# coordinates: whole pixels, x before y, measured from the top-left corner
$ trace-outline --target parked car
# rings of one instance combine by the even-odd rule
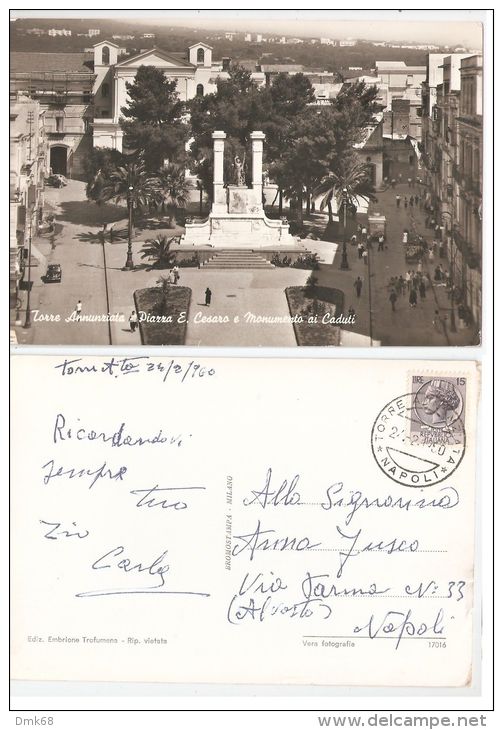
[[[60,283],[62,279],[62,269],[60,264],[49,264],[45,276],[45,282],[48,283],[53,282]]]
[[[48,185],[59,188],[66,186],[68,184],[66,179],[64,175],[58,174],[53,174],[48,177],[46,181]]]

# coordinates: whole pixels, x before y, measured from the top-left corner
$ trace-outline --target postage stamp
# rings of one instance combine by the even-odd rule
[[[414,416],[410,421],[410,435],[419,434],[423,443],[438,443],[449,444],[452,433],[459,430],[459,420],[464,428],[465,416],[466,388],[466,378],[428,375],[412,375],[411,382]]]
[[[466,378],[431,374],[425,375],[413,374],[411,378],[410,391],[393,399],[382,408],[372,426],[371,439],[372,453],[377,464],[387,477],[404,486],[422,488],[435,485],[450,477],[460,465],[465,452],[466,436],[465,432]]]

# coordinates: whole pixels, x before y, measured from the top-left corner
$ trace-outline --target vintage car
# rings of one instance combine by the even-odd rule
[[[62,279],[62,269],[60,264],[49,264],[45,275],[44,280],[47,283],[60,283]]]
[[[51,174],[46,180],[46,184],[50,186],[60,188],[65,186],[68,184],[66,179],[64,175],[58,174]]]

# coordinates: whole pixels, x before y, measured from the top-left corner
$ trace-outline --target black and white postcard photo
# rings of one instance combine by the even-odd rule
[[[10,29],[10,342],[31,345],[343,346],[462,346],[479,344],[482,321],[483,23],[475,22],[366,21],[361,11],[359,20],[326,22],[285,17],[273,24],[219,13],[218,18],[178,17],[170,12],[127,18],[111,11],[92,22],[75,11],[60,17],[32,17],[30,11],[12,12]]]

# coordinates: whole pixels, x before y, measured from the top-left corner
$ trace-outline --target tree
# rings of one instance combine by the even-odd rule
[[[359,199],[374,202],[378,199],[374,196],[375,190],[370,181],[368,167],[356,159],[355,155],[348,155],[342,162],[340,168],[337,172],[330,171],[317,187],[316,193],[323,195],[320,207],[322,211],[325,206],[331,206],[334,201],[338,211],[344,201],[354,206],[358,205]]]
[[[168,277],[162,276],[155,282],[160,286],[161,292],[161,300],[159,304],[156,308],[160,315],[167,315],[169,310],[168,303],[169,305],[169,296],[171,287],[171,283]]]
[[[275,166],[276,174],[289,198],[294,201],[299,224],[302,224],[302,201],[306,201],[306,212],[310,209],[311,196],[321,181],[329,172],[334,163],[334,157],[337,146],[337,119],[333,110],[329,106],[320,108],[316,107],[307,107],[302,114],[298,115],[295,122],[291,125],[285,151],[281,160]]]
[[[185,171],[183,167],[168,163],[162,167],[156,175],[157,195],[161,203],[162,207],[167,206],[170,211],[176,209],[185,208],[189,199],[190,190],[185,177]]]
[[[88,155],[85,156],[83,160],[84,173],[87,181],[86,191],[87,197],[91,200],[99,199],[100,189],[97,183],[107,177],[110,172],[118,166],[123,165],[127,160],[126,156],[117,150],[112,148],[93,148]],[[101,173],[99,178],[97,178],[98,173]]]
[[[296,118],[314,99],[314,91],[309,79],[301,74],[290,76],[281,73],[270,86],[258,88],[247,70],[238,65],[231,67],[228,79],[217,81],[217,89],[215,93],[194,99],[190,104],[192,133],[194,140],[191,146],[192,166],[202,182],[204,188],[211,196],[213,167],[212,150],[212,133],[216,130],[223,130],[227,136],[224,163],[224,180],[231,182],[232,161],[236,155],[245,160],[245,171],[251,169],[251,163],[249,139],[252,131],[261,129],[266,135],[265,163],[270,165],[279,159],[289,144],[288,130]]]
[[[264,161],[270,176],[279,186],[280,210],[283,190],[297,206],[297,214],[302,224],[302,202],[309,211],[313,191],[330,172],[339,172],[340,162],[362,138],[365,129],[373,120],[377,90],[362,83],[348,84],[330,105],[320,107],[314,104],[315,99],[314,90],[309,79],[301,73],[290,76],[285,74],[278,75],[270,86],[256,87],[249,73],[239,66],[232,67],[228,79],[217,81],[217,92],[191,101],[191,119],[194,141],[191,146],[194,171],[198,174],[206,191],[211,195],[213,165],[211,132],[222,129],[227,135],[224,163],[224,180],[229,183],[231,162],[236,154],[243,158],[246,149],[246,167],[250,170],[249,141],[251,132],[258,129],[266,134]]]
[[[176,237],[169,238],[165,235],[161,235],[156,238],[147,240],[144,244],[141,251],[141,258],[143,259],[147,258],[155,260],[153,266],[159,268],[166,268],[171,266],[174,261],[176,254],[171,251],[171,247]]]
[[[114,168],[105,175],[102,171],[98,172],[96,178],[96,189],[100,191],[95,199],[97,203],[112,201],[116,204],[126,202],[131,208],[133,216],[138,210],[146,207],[156,200],[158,194],[158,186],[156,178],[145,169],[143,162],[134,161]]]
[[[147,171],[157,171],[166,159],[173,161],[182,159],[184,155],[184,147],[187,135],[187,129],[183,119],[184,107],[176,90],[177,80],[169,80],[161,70],[151,66],[140,66],[132,83],[125,83],[129,98],[126,106],[121,108],[122,116],[120,122],[125,135],[125,146],[142,155]]]
[[[362,81],[344,86],[339,93],[332,101],[331,106],[337,120],[337,135],[338,139],[337,150],[337,155],[344,155],[353,145],[361,140],[366,128],[373,122],[374,114],[378,111],[378,106],[375,101],[378,93],[377,86],[367,84]]]

